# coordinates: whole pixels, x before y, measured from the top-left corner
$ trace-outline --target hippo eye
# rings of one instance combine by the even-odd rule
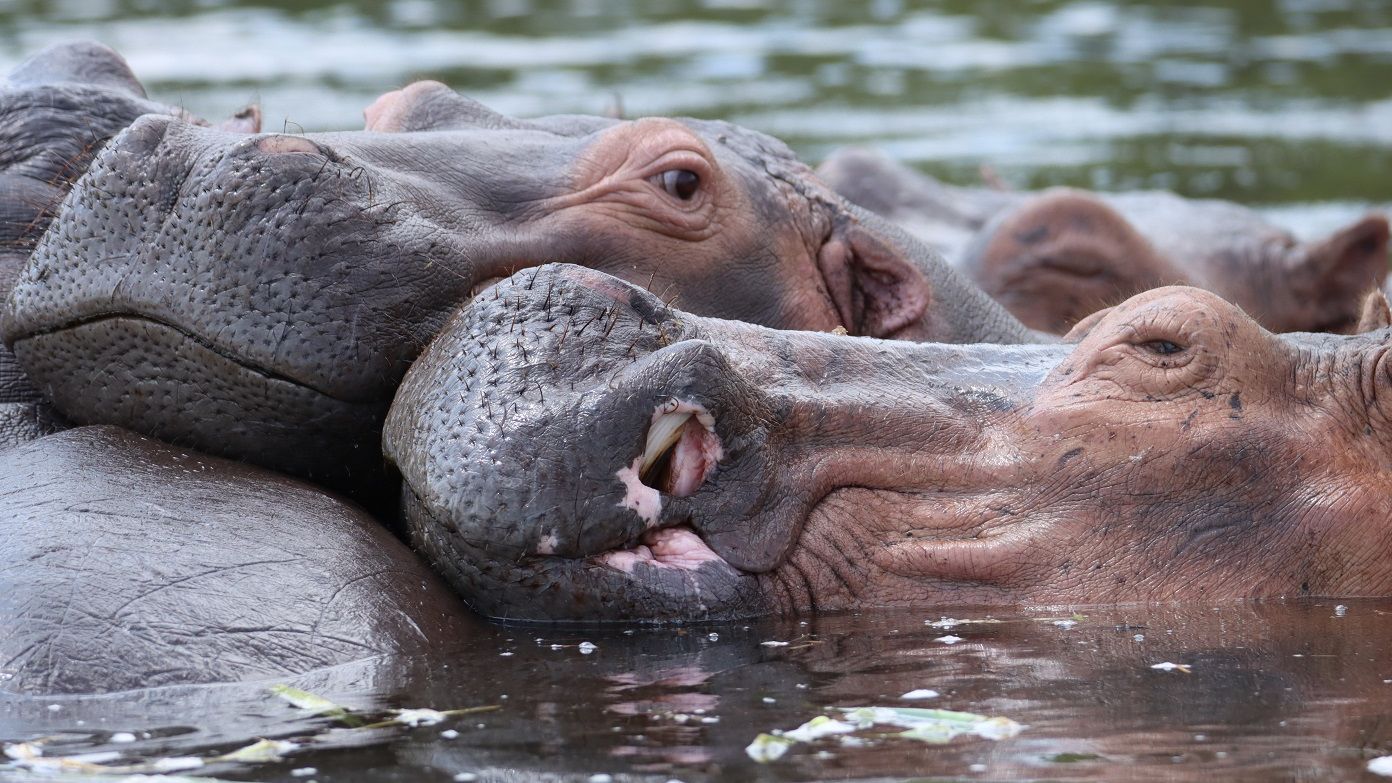
[[[1145,350],[1158,355],[1169,355],[1181,352],[1184,348],[1176,343],[1166,340],[1151,340],[1139,344],[1139,347]]]
[[[700,177],[696,172],[685,169],[674,169],[663,172],[659,176],[662,187],[668,194],[682,201],[687,201],[694,197],[700,185]]]

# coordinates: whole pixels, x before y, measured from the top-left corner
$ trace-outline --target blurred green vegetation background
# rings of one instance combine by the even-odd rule
[[[984,164],[1018,187],[1066,184],[1105,189],[1162,188],[1262,205],[1301,232],[1317,231],[1362,209],[1392,201],[1392,3],[1369,0],[1244,0],[1196,2],[1136,2],[832,0],[479,0],[439,4],[423,0],[246,2],[210,0],[0,0],[0,67],[8,68],[43,45],[70,38],[95,37],[125,53],[154,96],[218,117],[251,100],[263,103],[269,130],[360,128],[362,109],[378,94],[418,78],[436,78],[505,112],[523,116],[563,112],[688,115],[725,118],[779,135],[813,163],[841,144],[870,144],[943,178],[972,183]]]

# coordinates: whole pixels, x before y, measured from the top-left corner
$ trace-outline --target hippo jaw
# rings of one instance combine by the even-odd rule
[[[1392,559],[1369,554],[1392,552],[1392,484],[1386,423],[1361,389],[1388,385],[1386,333],[1353,337],[1270,335],[1230,304],[1197,289],[1158,289],[1085,321],[1074,333],[1075,346],[915,345],[767,329],[679,314],[648,294],[591,271],[552,265],[522,274],[458,313],[409,373],[388,416],[384,448],[405,479],[412,536],[429,558],[488,615],[541,620],[699,620],[752,614],[939,603],[1105,603],[1186,599],[1225,600],[1293,595],[1380,595],[1392,592]],[[648,446],[686,443],[662,474]],[[684,601],[659,587],[679,584]],[[680,425],[664,415],[689,411]]]
[[[808,608],[792,553],[801,549],[802,527],[849,487],[891,487],[918,441],[884,433],[829,459],[803,442],[816,431],[891,412],[894,406],[848,409],[807,388],[768,392],[764,380],[813,377],[847,385],[859,370],[893,372],[903,344],[770,330],[685,316],[649,293],[583,268],[549,265],[520,273],[458,311],[405,377],[384,428],[384,451],[404,478],[404,513],[413,541],[482,613],[511,619],[659,621],[717,619]],[[936,430],[933,453],[945,459],[978,435],[955,414],[1010,405],[996,390],[982,387],[950,405],[920,405],[908,418]],[[1033,346],[1023,375],[1037,379],[1056,360],[1060,347]],[[773,359],[767,368],[732,364],[741,352],[723,347],[742,340]],[[910,402],[917,387],[906,381],[893,390],[894,404]],[[836,353],[843,344],[855,346],[856,360],[843,363]],[[967,362],[983,372],[1004,366]],[[876,448],[891,456],[866,458]]]

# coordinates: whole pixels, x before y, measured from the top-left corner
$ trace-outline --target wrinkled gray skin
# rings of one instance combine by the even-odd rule
[[[1230,304],[1200,289],[1173,287],[1141,294],[1079,326],[1076,345],[927,345],[786,331],[686,315],[636,287],[580,267],[552,265],[521,273],[462,308],[407,374],[384,428],[384,450],[404,477],[403,505],[411,541],[481,612],[492,617],[543,620],[688,620],[885,606],[1236,599],[1290,595],[1392,595],[1388,411],[1387,329],[1356,336],[1271,335]],[[681,442],[648,472],[637,471],[655,423],[675,403],[699,407],[712,421],[687,420]]]
[[[1251,210],[1227,201],[1188,199],[1166,192],[1094,193],[1063,188],[1029,192],[948,185],[869,150],[845,147],[819,166],[816,172],[843,197],[902,226],[940,252],[1031,327],[1061,334],[1087,314],[1150,288],[1176,284],[1203,287],[1238,305],[1270,331],[1351,331],[1364,293],[1382,285],[1388,269],[1389,226],[1386,215],[1371,213],[1324,238],[1303,242]]]
[[[780,485],[779,466],[812,454],[799,427],[844,425],[847,436],[868,448],[901,446],[919,433],[872,433],[856,425],[914,413],[902,407],[904,388],[921,381],[936,389],[973,377],[960,399],[946,403],[966,414],[1003,404],[994,382],[1041,376],[1068,346],[971,346],[975,355],[951,346],[917,346],[930,356],[908,367],[893,342],[871,341],[848,363],[801,343],[831,336],[742,328],[744,324],[687,316],[640,289],[583,268],[554,264],[520,273],[461,308],[413,366],[398,391],[383,433],[383,451],[403,476],[402,508],[411,541],[478,611],[491,618],[551,621],[729,619],[778,611],[759,573],[783,561],[803,514],[830,486],[808,489]],[[633,545],[649,527],[641,516],[623,505],[626,486],[614,476],[640,451],[655,408],[672,399],[695,400],[717,414],[715,426],[728,456],[721,473],[738,475],[717,493],[662,498],[662,526],[688,521],[722,559],[690,572],[641,566],[634,576],[592,563],[592,555]],[[859,399],[870,388],[885,410],[809,411],[804,396]],[[855,484],[858,476],[853,461],[829,464],[821,482]],[[939,404],[924,400],[926,424]]]
[[[182,450],[112,427],[84,427],[44,437],[0,454],[0,545],[6,560],[0,579],[0,692],[23,694],[96,693],[142,688],[278,678],[379,656],[455,649],[466,641],[469,614],[450,589],[410,551],[363,511],[314,487],[263,470]]]
[[[99,44],[84,42],[51,46],[17,66],[0,85],[0,297],[7,296],[17,275],[71,186],[106,141],[143,114],[162,114],[202,123],[180,109],[151,101],[120,55]],[[0,449],[63,427],[62,421],[23,374],[8,348],[0,346]],[[224,124],[225,128],[250,132],[259,126],[259,112],[252,106]]]
[[[384,132],[240,136],[156,115],[141,118],[106,147],[76,186],[15,287],[3,337],[62,413],[79,423],[114,423],[173,442],[271,467],[359,493],[384,485],[379,445],[381,420],[406,368],[455,307],[477,289],[516,270],[557,258],[602,269],[661,293],[694,312],[789,328],[834,329],[912,339],[1013,342],[1033,338],[1020,324],[928,250],[879,218],[848,205],[827,190],[779,141],[723,122],[652,119],[631,122],[564,115],[525,121],[505,117],[434,84],[385,98],[370,115]],[[687,160],[699,148],[714,188],[715,216],[673,202],[651,181],[671,154]],[[674,151],[642,147],[666,137],[676,139]],[[617,164],[624,177],[591,182]]]

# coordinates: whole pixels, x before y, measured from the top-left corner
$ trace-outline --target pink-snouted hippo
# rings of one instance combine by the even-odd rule
[[[724,122],[654,118],[625,121],[575,115],[519,121],[429,82],[383,97],[369,111],[371,131],[317,134],[234,134],[163,116],[143,116],[106,145],[74,188],[26,266],[11,296],[3,335],[27,372],[73,422],[116,424],[161,439],[310,478],[356,493],[381,484],[380,424],[405,369],[460,302],[516,270],[559,259],[593,267],[650,288],[690,311],[775,326],[917,340],[1017,342],[1034,338],[1017,320],[918,241],[834,195],[776,139]]]
[[[927,345],[771,329],[684,314],[643,290],[591,270],[557,265],[524,272],[460,310],[408,373],[387,420],[383,448],[404,476],[403,505],[414,544],[484,615],[533,620],[691,620],[883,606],[1242,599],[1281,596],[1392,596],[1392,328],[1351,336],[1269,333],[1235,306],[1200,288],[1168,287],[1143,293],[1080,324],[1064,345]]]
[[[1167,192],[1096,193],[1066,188],[1023,193],[947,185],[873,152],[849,147],[836,153],[818,168],[818,174],[845,198],[901,224],[940,251],[1031,328],[1062,334],[1083,317],[1143,290],[1177,283],[1205,288],[1238,305],[1269,330],[1347,332],[1356,324],[1361,295],[1382,285],[1388,270],[1389,225],[1386,215],[1371,213],[1319,240],[1303,242],[1247,208],[1226,201],[1186,199]]]

